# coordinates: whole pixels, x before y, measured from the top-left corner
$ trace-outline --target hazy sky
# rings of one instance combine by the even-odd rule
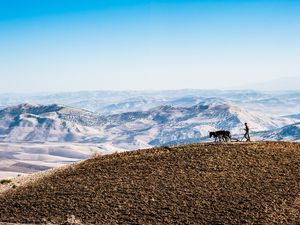
[[[164,89],[199,88],[222,88],[235,87],[285,77],[300,77],[300,1],[296,0],[217,0],[198,1],[186,0],[130,0],[0,0],[0,92],[70,91],[82,90]]]

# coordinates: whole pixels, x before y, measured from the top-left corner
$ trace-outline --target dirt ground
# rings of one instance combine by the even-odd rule
[[[65,221],[72,215],[84,224],[234,224],[300,224],[300,143],[260,142],[262,143],[238,143],[220,144],[210,143],[156,148],[96,157],[74,165],[44,175],[16,187],[6,189],[0,196],[0,221],[15,223],[48,223],[59,224]]]

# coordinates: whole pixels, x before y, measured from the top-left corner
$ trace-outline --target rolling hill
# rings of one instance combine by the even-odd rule
[[[0,221],[18,223],[47,223],[60,224],[72,216],[86,224],[267,224],[299,224],[300,220],[300,184],[299,180],[300,160],[300,143],[260,142],[262,143],[218,144],[211,143],[165,147],[121,153],[97,157],[50,172],[24,183],[18,183],[18,178],[7,185],[8,189],[0,194]]]

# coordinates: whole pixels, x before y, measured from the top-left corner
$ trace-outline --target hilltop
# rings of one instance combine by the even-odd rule
[[[68,216],[73,215],[85,224],[214,224],[298,224],[300,220],[299,208],[300,204],[300,183],[299,179],[300,163],[300,143],[263,142],[259,143],[220,144],[208,143],[155,148],[95,157],[45,175],[4,192],[0,196],[0,221],[4,222],[27,223],[43,223],[47,220],[57,224],[65,221]]]

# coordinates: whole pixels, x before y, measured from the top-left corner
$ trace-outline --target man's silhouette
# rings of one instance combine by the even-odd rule
[[[249,128],[246,122],[245,125],[245,130],[244,128],[245,131],[244,138],[246,138],[246,141],[249,142],[250,142],[250,139]]]

